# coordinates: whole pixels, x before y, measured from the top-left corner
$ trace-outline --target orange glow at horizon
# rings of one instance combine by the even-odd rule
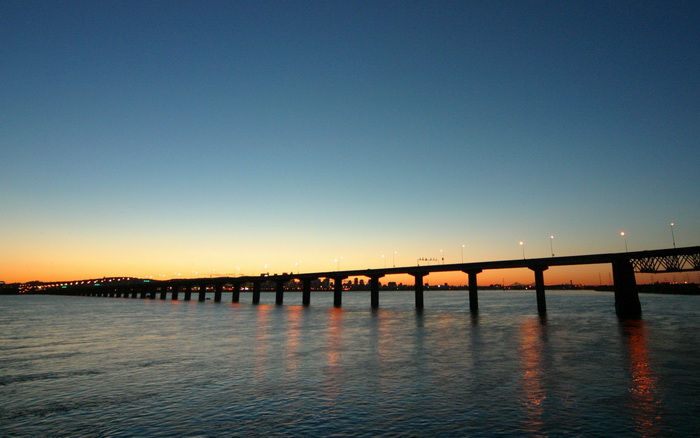
[[[138,251],[134,255],[129,247],[116,252],[98,252],[86,255],[63,252],[47,252],[33,257],[27,252],[21,252],[13,257],[0,256],[0,281],[7,283],[69,281],[109,277],[133,277],[163,280],[183,278],[257,276],[264,272],[271,274],[329,272],[338,270],[383,269],[386,258],[369,259],[358,256],[344,257],[340,266],[331,257],[321,257],[324,261],[318,262],[300,257],[281,256],[296,262],[280,262],[253,253],[245,264],[223,250],[198,253],[176,250],[168,251],[152,249],[146,252]],[[545,272],[544,277],[546,286],[565,285],[580,285],[595,286],[612,284],[611,268],[608,264],[573,266],[552,266]],[[527,268],[485,270],[477,276],[478,286],[501,285],[530,285],[534,283],[534,273]],[[467,274],[459,271],[428,274],[423,281],[431,286],[447,284],[451,286],[465,286],[469,283]],[[679,273],[675,274],[637,274],[638,284],[661,281],[668,282],[684,281],[693,282],[700,281],[699,273]],[[405,285],[414,285],[414,277],[406,273],[383,276],[379,281],[384,285],[392,282]],[[415,261],[411,263],[399,258],[396,268],[416,266]],[[393,259],[389,258],[388,267],[392,266]]]

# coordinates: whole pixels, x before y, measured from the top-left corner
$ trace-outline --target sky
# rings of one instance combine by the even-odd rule
[[[347,1],[4,1],[0,5],[0,281],[51,281],[122,276],[169,278],[415,266],[423,257],[451,263],[616,252],[700,245],[700,1]],[[545,282],[607,283],[610,268],[553,268],[545,273]],[[488,271],[480,274],[479,283],[533,282],[532,271]],[[426,277],[428,281],[466,284],[466,273]]]

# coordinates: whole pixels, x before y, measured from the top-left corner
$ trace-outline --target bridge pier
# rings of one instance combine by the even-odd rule
[[[633,265],[628,258],[618,257],[612,264],[614,286],[615,302],[615,307],[618,317],[628,319],[636,319],[641,317],[642,313],[641,306],[636,288],[636,282]]]
[[[261,286],[262,281],[258,280],[257,281],[253,281],[253,289],[252,304],[259,304],[260,302]]]
[[[371,306],[373,308],[379,308],[379,288],[380,284],[379,279],[382,277],[375,276],[371,276],[370,279]]]
[[[415,305],[416,309],[423,309],[424,305],[424,285],[423,283],[424,273],[414,273],[413,275],[415,279]]]
[[[160,295],[160,299],[163,300],[167,299],[167,291],[168,287],[167,285],[163,285],[161,286]]]
[[[207,286],[203,284],[200,286],[198,297],[198,301],[200,302],[204,302],[206,299],[206,290]]]
[[[470,309],[471,313],[478,313],[478,296],[477,279],[477,275],[483,271],[480,269],[474,269],[472,270],[462,271],[468,274],[469,299]]]
[[[152,285],[149,289],[149,298],[152,299],[156,299],[157,290],[157,286],[156,285]]]
[[[534,271],[535,277],[535,283],[537,304],[538,314],[542,315],[546,315],[546,308],[545,289],[543,272],[548,269],[548,266],[535,266],[528,268]]]
[[[221,302],[222,298],[223,284],[220,283],[215,285],[215,294],[214,301],[217,302]]]
[[[172,291],[172,300],[177,300],[178,298],[180,285],[174,285]]]
[[[342,282],[346,277],[333,277],[334,283],[334,307],[338,308],[342,306],[342,292],[343,286]]]
[[[282,305],[284,300],[284,288],[286,280],[281,280],[279,279],[275,281],[276,285],[276,292],[275,301],[276,305]]]
[[[302,305],[305,306],[309,306],[310,304],[311,286],[314,279],[310,278],[303,278],[302,281]]]
[[[233,289],[232,290],[232,303],[239,303],[240,301],[240,293],[241,283],[235,282],[232,285]]]
[[[189,284],[185,286],[185,290],[184,301],[189,301],[191,300],[192,290],[192,286],[193,285]]]

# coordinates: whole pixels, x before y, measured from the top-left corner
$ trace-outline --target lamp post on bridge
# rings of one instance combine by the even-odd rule
[[[525,246],[524,241],[520,241],[519,244],[522,247],[522,251],[523,259],[527,258],[525,256]]]
[[[551,256],[554,257],[555,255],[553,249],[553,242],[554,236],[552,235],[550,235],[550,244]]]
[[[670,225],[672,237],[673,247],[676,248],[675,238],[674,233],[674,227],[675,223],[673,222],[671,222]]]
[[[465,246],[466,245],[462,244],[460,249],[461,253],[461,262],[463,265],[464,261],[463,251],[465,247]]]
[[[628,248],[627,243],[626,234],[623,230],[622,232],[621,230],[620,235],[623,238],[625,247],[625,252],[628,252]]]

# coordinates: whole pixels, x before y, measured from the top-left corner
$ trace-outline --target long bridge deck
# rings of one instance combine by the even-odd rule
[[[343,279],[363,276],[369,278],[371,307],[379,307],[379,281],[384,275],[407,274],[415,278],[415,304],[418,309],[423,307],[424,277],[434,272],[465,272],[469,277],[470,309],[474,312],[478,311],[478,298],[477,275],[485,270],[520,268],[528,268],[534,272],[538,312],[542,314],[546,313],[544,273],[549,267],[597,264],[612,264],[616,312],[621,317],[638,317],[642,314],[636,286],[635,273],[654,273],[696,271],[700,270],[700,246],[689,247],[629,252],[526,259],[420,266],[400,267],[275,275],[179,279],[160,281],[144,279],[129,279],[108,284],[99,280],[67,282],[42,283],[33,287],[36,292],[53,294],[155,298],[159,293],[161,299],[165,299],[169,291],[176,300],[180,292],[184,291],[184,300],[190,300],[193,289],[198,288],[200,302],[205,300],[204,294],[211,287],[215,292],[215,301],[221,301],[221,294],[227,285],[232,291],[232,302],[239,302],[241,286],[252,283],[253,304],[259,303],[262,283],[274,282],[277,304],[282,304],[286,286],[290,281],[301,280],[304,304],[309,306],[312,282],[321,278],[328,278],[334,281],[334,306],[342,307]]]

